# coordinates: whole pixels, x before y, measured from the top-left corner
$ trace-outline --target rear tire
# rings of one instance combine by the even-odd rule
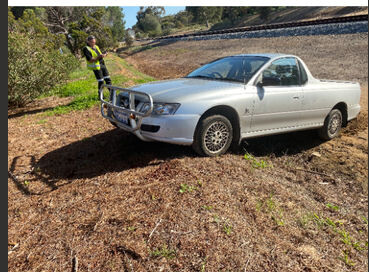
[[[340,132],[342,125],[342,115],[341,111],[337,109],[333,109],[328,115],[325,119],[324,124],[322,128],[320,128],[318,132],[320,137],[324,140],[330,140],[338,136]]]
[[[202,156],[208,156],[212,157],[221,155],[225,153],[229,148],[232,142],[233,134],[233,128],[231,122],[225,117],[221,115],[213,115],[201,120],[195,133],[194,138],[193,148],[196,152]]]

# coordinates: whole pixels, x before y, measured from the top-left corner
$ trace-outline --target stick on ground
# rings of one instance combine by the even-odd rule
[[[150,241],[151,237],[157,228],[160,224],[162,220],[163,219],[160,219],[154,228],[151,232],[149,236],[148,243]]]
[[[78,259],[75,255],[72,260],[72,272],[77,272],[78,270]]]

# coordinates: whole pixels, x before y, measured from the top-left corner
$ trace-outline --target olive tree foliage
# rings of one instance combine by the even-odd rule
[[[161,17],[160,18],[160,22],[162,30],[162,35],[168,35],[176,31],[176,30],[184,28],[190,25],[192,20],[192,15],[186,11],[181,11],[174,15],[169,15]]]
[[[131,47],[133,45],[134,41],[133,35],[132,37],[128,30],[126,30],[125,35],[125,43],[127,47]]]
[[[179,29],[179,26],[188,26],[191,22],[193,18],[193,15],[186,11],[181,11],[174,15],[174,20],[177,28],[178,27]]]
[[[86,38],[90,35],[96,36],[98,45],[103,48],[108,49],[115,45],[115,41],[113,37],[113,30],[117,25],[116,21],[108,19],[113,16],[107,15],[106,19],[107,24],[112,23],[111,26],[104,24],[104,17],[106,13],[106,8],[102,7],[65,7],[59,6],[57,7],[46,7],[47,18],[45,24],[52,33],[65,35],[66,41],[66,45],[76,57],[81,57],[81,50],[86,43]],[[118,31],[114,30],[117,35],[119,36]]]
[[[162,31],[161,26],[159,19],[155,15],[151,14],[147,14],[141,21],[142,27],[143,27],[143,31],[149,35],[150,37],[154,37],[160,35]]]
[[[49,91],[57,84],[62,82],[67,78],[67,74],[79,66],[79,63],[73,55],[67,52],[61,53],[59,50],[65,39],[63,35],[51,34],[36,15],[34,11],[30,9],[25,9],[22,16],[17,21],[8,7],[8,103],[9,107],[16,107],[23,106],[32,101],[42,93]]]
[[[139,11],[137,13],[137,22],[133,27],[136,33],[137,37],[146,36],[146,35],[152,37],[158,36],[161,35],[162,31],[160,20],[160,17],[165,14],[165,8],[160,6],[156,7],[152,6],[146,7],[147,8],[141,6]]]
[[[192,16],[191,23],[206,24],[208,28],[212,23],[212,29],[219,29],[230,28],[238,25],[243,23],[249,16],[257,15],[261,20],[265,22],[269,19],[272,12],[288,8],[286,7],[264,7],[252,6],[230,6],[218,7],[214,6],[210,7],[203,6],[199,7],[191,6],[186,6],[186,12]],[[187,15],[183,18],[189,18]]]
[[[222,17],[223,7],[216,7],[210,6],[212,7],[203,6],[199,7],[191,6],[187,6],[185,10],[193,16],[193,21],[197,23],[206,23],[207,27],[210,27],[210,23],[216,23],[220,21]]]
[[[115,6],[110,6],[105,8],[105,13],[102,18],[103,25],[107,26],[111,29],[114,40],[114,41],[119,42],[123,41],[125,37],[125,24],[123,10],[121,7]]]
[[[235,23],[251,12],[250,8],[248,7],[225,7],[223,8],[222,19],[224,20],[228,20],[232,23]]]
[[[267,20],[269,16],[273,9],[272,7],[259,7],[258,10],[259,15],[260,19],[265,20]]]

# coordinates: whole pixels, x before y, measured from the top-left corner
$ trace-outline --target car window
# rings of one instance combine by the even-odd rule
[[[226,59],[223,61],[216,62],[212,65],[209,65],[204,71],[209,74],[211,75],[215,75],[219,74],[223,77],[221,78],[237,79],[237,75],[241,75],[242,77],[242,59],[238,58],[228,58],[230,59]]]
[[[270,66],[263,71],[262,77],[262,81],[264,86],[293,86],[300,85],[299,80],[299,72],[297,64],[295,58],[283,58],[272,62]]]
[[[187,77],[193,77],[206,78],[218,80],[227,80],[241,82],[247,82],[259,69],[259,68],[269,60],[269,58],[263,57],[252,56],[248,57],[239,56],[235,57],[228,57],[217,60],[207,64],[199,68],[187,75]]]

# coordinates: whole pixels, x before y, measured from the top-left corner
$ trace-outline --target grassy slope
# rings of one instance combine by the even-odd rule
[[[87,69],[84,60],[81,64],[81,69],[74,71],[70,74],[70,81],[53,89],[51,93],[50,93],[42,97],[53,95],[59,97],[73,97],[73,100],[69,103],[65,105],[61,105],[47,111],[43,114],[50,116],[50,115],[67,113],[74,110],[80,110],[87,109],[99,103],[97,95],[97,82],[93,73]],[[106,59],[105,62],[110,73],[113,85],[124,87],[147,82],[155,80],[155,79],[140,72],[130,65],[124,60],[114,54],[110,54]]]

